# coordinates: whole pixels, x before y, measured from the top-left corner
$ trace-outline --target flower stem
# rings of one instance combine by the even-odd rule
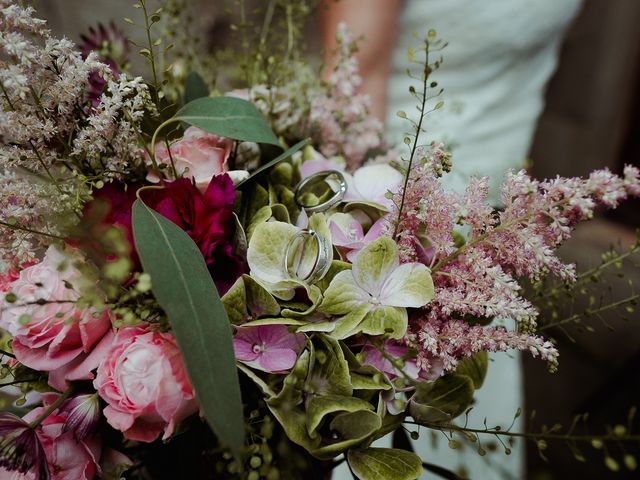
[[[429,64],[429,41],[425,39],[425,61],[423,75],[423,86],[421,102],[419,109],[420,113],[420,117],[415,132],[414,140],[413,142],[405,176],[400,205],[398,211],[398,215],[392,238],[397,239],[398,232],[402,218],[408,184],[411,174],[412,165],[418,145],[420,134],[422,130],[422,125],[425,115],[426,104],[428,97],[427,92],[429,76],[432,70]]]
[[[619,435],[612,433],[597,435],[578,435],[559,433],[534,433],[512,432],[506,430],[486,429],[479,429],[459,426],[452,424],[443,425],[439,424],[411,422],[412,421],[406,421],[402,423],[411,425],[422,426],[431,429],[442,431],[481,434],[538,440],[569,440],[581,442],[590,442],[594,440],[609,441],[640,441],[640,435]]]
[[[42,414],[29,424],[31,428],[35,429],[37,427],[57,409],[71,394],[73,390],[73,386],[71,386],[60,395]]]

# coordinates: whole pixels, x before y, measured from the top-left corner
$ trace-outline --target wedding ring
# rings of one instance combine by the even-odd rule
[[[316,173],[307,177],[300,181],[295,190],[295,202],[309,215],[320,212],[326,211],[341,201],[345,196],[347,189],[347,183],[345,177],[342,172],[335,170],[324,170]],[[333,192],[332,196],[326,200],[318,204],[311,205],[305,202],[305,196],[312,195],[317,197],[315,188],[324,183]]]
[[[333,252],[331,243],[323,236],[311,229],[302,229],[292,238],[286,248],[284,260],[284,267],[287,274],[290,278],[310,283],[317,281],[324,277],[330,268]]]

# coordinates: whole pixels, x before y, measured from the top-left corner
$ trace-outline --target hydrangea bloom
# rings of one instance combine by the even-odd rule
[[[240,361],[254,368],[272,373],[284,373],[293,367],[300,351],[304,345],[306,337],[302,334],[290,333],[285,325],[264,325],[258,326],[239,327],[234,337],[233,342],[236,358]]]

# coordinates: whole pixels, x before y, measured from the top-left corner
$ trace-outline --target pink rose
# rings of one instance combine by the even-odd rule
[[[155,145],[155,159],[158,164],[164,164],[171,171],[171,159],[178,175],[187,178],[193,178],[197,187],[201,192],[205,191],[212,177],[228,171],[227,161],[234,145],[233,140],[211,134],[192,126],[186,130],[182,139],[171,144],[168,150],[165,144],[160,142]],[[156,173],[150,173],[146,179],[152,182],[156,183],[159,179]]]
[[[99,311],[92,307],[78,307],[75,302],[80,298],[78,287],[83,275],[71,264],[79,258],[67,255],[51,245],[40,263],[28,267],[21,271],[18,278],[9,287],[16,298],[14,303],[7,302],[5,297],[1,304],[0,317],[0,326],[14,336],[12,346],[18,362],[36,370],[50,372],[49,383],[59,390],[65,389],[65,380],[92,379],[91,371],[97,367],[101,355],[110,342],[111,312],[107,310]]]
[[[132,440],[150,442],[154,440],[164,431],[163,439],[169,438],[178,423],[198,410],[194,394],[187,377],[179,350],[171,334],[150,331],[141,327],[129,327],[119,330],[109,352],[99,367],[94,384],[100,396],[108,403],[103,412],[110,426],[123,432],[125,437]]]

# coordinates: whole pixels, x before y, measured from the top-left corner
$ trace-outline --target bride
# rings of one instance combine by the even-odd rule
[[[499,205],[498,189],[505,170],[524,168],[537,120],[543,108],[545,87],[557,64],[559,46],[567,27],[578,11],[581,0],[413,0],[327,0],[321,9],[323,41],[326,53],[335,50],[335,33],[338,23],[345,21],[354,34],[364,36],[359,45],[358,59],[363,80],[362,91],[371,97],[373,114],[386,121],[389,142],[400,143],[409,124],[395,113],[401,109],[410,117],[417,114],[409,88],[412,82],[405,71],[412,66],[407,60],[407,49],[417,44],[430,28],[436,30],[439,37],[450,44],[443,51],[444,62],[432,77],[443,90],[444,107],[427,115],[425,141],[444,141],[452,151],[453,171],[443,179],[449,188],[462,193],[471,175],[487,175],[491,177],[491,200]],[[471,445],[462,449],[450,450],[444,437],[438,438],[436,445],[423,429],[420,438],[413,446],[424,461],[451,469],[465,478],[492,480],[524,477],[524,445],[515,445],[510,456],[505,456],[500,449],[496,455],[480,457]],[[492,359],[487,377],[470,418],[480,425],[486,416],[488,425],[510,426],[517,409],[523,405],[522,374],[519,364],[503,354],[495,354]],[[351,478],[346,468],[336,472],[335,478]],[[522,425],[515,423],[514,432]]]

